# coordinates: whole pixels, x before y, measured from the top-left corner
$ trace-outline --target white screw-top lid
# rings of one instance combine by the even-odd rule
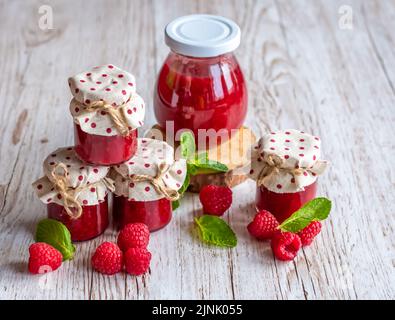
[[[233,51],[239,46],[241,32],[239,27],[234,21],[220,16],[201,14],[196,14],[177,18],[169,23],[165,29],[165,42],[172,50],[180,54],[195,57],[213,57]]]

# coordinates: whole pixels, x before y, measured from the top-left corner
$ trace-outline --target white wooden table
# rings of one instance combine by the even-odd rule
[[[344,1],[224,1],[154,1],[16,1],[0,1],[0,255],[0,299],[270,299],[395,299],[394,206],[395,45],[395,1],[348,1],[353,18],[351,31],[338,12]],[[155,77],[168,51],[163,40],[163,28],[172,18],[189,13],[213,13],[230,17],[239,23],[243,33],[242,44],[237,53],[247,79],[250,97],[247,124],[259,135],[272,129],[297,128],[322,136],[325,157],[333,163],[330,169],[320,180],[320,194],[333,200],[334,208],[320,235],[311,247],[304,249],[293,263],[283,263],[274,259],[268,244],[255,241],[248,234],[246,226],[253,216],[254,184],[248,181],[235,189],[235,201],[226,218],[239,237],[239,245],[232,250],[209,247],[201,243],[193,233],[193,217],[202,214],[197,195],[187,195],[168,227],[152,235],[150,247],[153,257],[150,273],[138,278],[120,274],[110,277],[93,272],[90,266],[90,257],[96,246],[105,240],[114,241],[116,232],[110,227],[103,236],[92,241],[78,244],[76,257],[55,272],[44,276],[31,276],[27,271],[28,247],[32,242],[36,223],[45,216],[45,208],[35,196],[30,184],[42,174],[41,163],[45,156],[57,147],[73,144],[72,120],[68,112],[69,95],[67,77],[93,65],[112,63],[129,70],[137,76],[138,90],[149,105],[145,130],[153,124],[152,96]],[[53,30],[40,30],[38,8],[48,2],[53,10]]]

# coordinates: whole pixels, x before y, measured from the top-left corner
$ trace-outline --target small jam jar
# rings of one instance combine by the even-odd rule
[[[129,200],[128,197],[122,196],[114,196],[113,204],[114,218],[119,229],[122,229],[126,224],[139,222],[146,224],[151,232],[158,230],[166,226],[170,221],[172,217],[172,206],[171,201],[165,198],[162,198],[158,200],[146,201],[141,201]]]
[[[257,211],[266,210],[272,213],[280,223],[284,221],[307,202],[315,198],[317,190],[317,176],[323,173],[327,165],[327,161],[321,160],[321,142],[318,137],[296,130],[291,129],[287,130],[272,132],[262,137],[254,148],[252,156],[250,176],[257,181],[256,204]]]
[[[106,198],[95,205],[82,205],[82,215],[77,219],[75,219],[68,214],[63,205],[60,205],[54,202],[47,205],[48,218],[57,220],[63,223],[67,227],[71,234],[72,241],[84,241],[92,239],[103,233],[109,225],[108,208],[108,200],[106,195]],[[75,212],[77,210],[71,209]]]
[[[192,15],[177,18],[165,27],[165,40],[171,51],[167,57],[161,69],[156,83],[154,95],[154,108],[156,117],[160,126],[166,129],[166,121],[173,121],[176,134],[179,129],[189,129],[193,131],[197,140],[199,129],[212,130],[224,132],[229,138],[230,130],[240,128],[245,120],[247,109],[247,91],[243,73],[233,52],[240,45],[240,29],[236,23],[223,17],[210,15]]]
[[[113,204],[113,216],[116,225],[121,228],[127,224],[137,222],[145,223],[151,231],[159,230],[165,226],[170,222],[172,215],[172,201],[177,199],[178,191],[181,187],[186,177],[186,163],[184,159],[174,160],[174,149],[165,142],[158,140],[144,138],[138,140],[138,148],[135,156],[126,162],[120,165],[114,166],[110,175],[114,179],[115,185],[115,194]]]
[[[103,65],[81,73],[69,78],[69,87],[74,97],[70,104],[70,111],[74,120],[75,151],[82,160],[91,164],[104,165],[112,165],[124,162],[135,154],[137,146],[137,128],[142,125],[145,113],[145,105],[143,99],[136,93],[134,76],[127,72],[113,65]]]
[[[94,238],[103,233],[109,224],[108,209],[108,192],[113,190],[113,183],[111,179],[106,176],[111,168],[102,166],[91,166],[84,163],[77,157],[73,147],[58,149],[46,158],[43,165],[45,176],[36,181],[33,186],[40,200],[47,205],[48,217],[62,222],[69,230],[73,241],[84,241]]]

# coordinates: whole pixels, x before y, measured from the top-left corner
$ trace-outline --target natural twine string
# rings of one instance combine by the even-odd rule
[[[154,187],[157,192],[164,195],[166,199],[173,201],[174,201],[178,200],[180,196],[178,192],[178,191],[175,190],[170,188],[165,185],[163,179],[163,175],[167,172],[170,167],[168,164],[162,163],[158,166],[158,171],[156,176],[155,177],[149,176],[151,175],[139,174],[135,174],[131,176],[131,181],[134,182],[142,182],[147,181],[151,183]]]
[[[272,154],[268,156],[266,160],[266,164],[261,171],[258,176],[257,181],[257,185],[260,186],[264,184],[264,181],[273,175],[282,172],[290,173],[293,177],[297,176],[302,175],[305,170],[306,169],[300,168],[282,168],[282,167],[284,160],[280,157],[276,155]]]
[[[85,110],[89,112],[98,111],[104,111],[108,113],[112,121],[116,127],[119,133],[123,136],[127,136],[129,133],[129,127],[127,122],[122,112],[121,113],[121,108],[112,106],[112,105],[107,103],[103,101],[94,101],[87,106],[86,105]]]
[[[91,188],[100,183],[104,183],[107,188],[111,191],[114,191],[114,186],[112,180],[105,178],[95,183],[80,187],[74,188],[68,187],[69,183],[69,173],[67,168],[64,163],[58,163],[51,172],[51,174],[55,188],[62,198],[63,204],[67,214],[73,219],[78,219],[82,214],[82,208],[81,204],[77,201],[78,194],[85,189]],[[60,169],[62,169],[63,173],[59,173]]]

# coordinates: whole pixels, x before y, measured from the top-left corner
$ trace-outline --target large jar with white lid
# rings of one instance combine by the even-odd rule
[[[154,99],[155,114],[160,126],[165,129],[167,121],[173,121],[175,132],[181,129],[191,129],[197,138],[199,129],[213,129],[217,131],[225,129],[227,133],[242,126],[247,112],[247,89],[242,71],[233,52],[240,45],[240,28],[236,23],[223,17],[210,15],[191,15],[175,19],[166,26],[165,33],[165,42],[171,49],[160,71],[155,88]]]

